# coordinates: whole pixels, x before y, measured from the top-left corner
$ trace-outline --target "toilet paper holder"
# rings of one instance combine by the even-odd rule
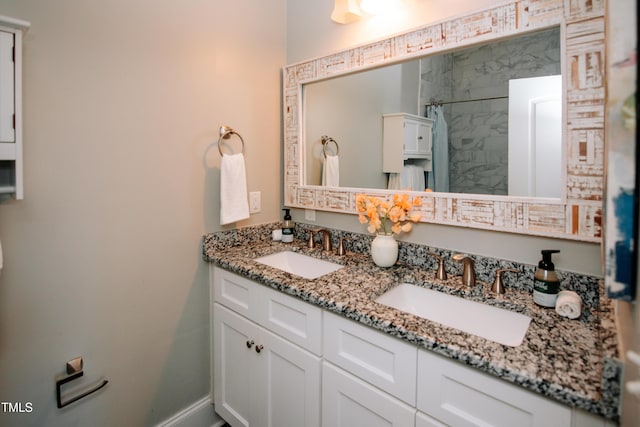
[[[66,367],[67,376],[56,381],[56,387],[57,407],[62,408],[94,393],[107,385],[109,383],[105,378],[100,384],[93,388],[66,400],[67,401],[62,401],[61,389],[63,385],[83,376],[84,375],[83,368],[83,361],[82,357],[78,357],[67,362]]]

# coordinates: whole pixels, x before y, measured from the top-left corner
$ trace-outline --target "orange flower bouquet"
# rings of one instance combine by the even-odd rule
[[[409,232],[412,228],[411,222],[416,222],[420,220],[421,214],[412,210],[422,205],[422,201],[420,197],[415,197],[412,201],[407,194],[394,194],[391,200],[384,200],[377,197],[369,196],[362,194],[356,194],[356,202],[360,223],[364,224],[369,223],[367,228],[370,233],[389,234],[399,234],[402,232]]]

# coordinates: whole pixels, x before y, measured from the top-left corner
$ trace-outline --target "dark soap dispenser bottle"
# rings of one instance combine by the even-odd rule
[[[282,228],[282,243],[289,243],[293,242],[294,228],[294,223],[292,220],[290,213],[290,209],[283,209],[285,212],[284,220]]]
[[[555,271],[555,267],[551,259],[552,253],[559,253],[559,250],[542,250],[542,260],[540,260],[534,276],[534,284],[533,299],[536,304],[546,307],[555,307],[557,296],[559,292],[560,281]]]

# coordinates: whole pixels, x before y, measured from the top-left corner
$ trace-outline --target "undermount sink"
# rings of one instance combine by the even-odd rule
[[[525,315],[500,308],[465,299],[430,289],[406,283],[402,283],[388,291],[375,300],[379,303],[444,325],[509,346],[516,347],[521,344],[530,324],[531,318]]]
[[[337,270],[343,267],[342,265],[328,261],[316,258],[296,252],[290,251],[283,251],[254,259],[258,262],[307,279],[314,279]]]

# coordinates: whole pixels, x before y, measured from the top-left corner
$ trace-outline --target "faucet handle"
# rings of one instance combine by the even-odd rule
[[[500,269],[496,271],[496,276],[494,282],[492,286],[491,291],[496,294],[504,294],[505,292],[504,283],[503,285],[502,277],[503,273],[508,272],[513,272],[518,273],[521,271],[514,269],[506,268],[504,269]]]
[[[436,278],[440,280],[446,280],[447,278],[447,274],[444,265],[444,258],[436,253],[430,252],[426,254],[435,257],[438,261],[438,266],[436,274]]]
[[[315,242],[314,237],[315,233],[319,230],[316,229],[314,230],[309,230],[309,237],[307,245],[307,247],[311,249],[315,248]]]
[[[317,234],[324,229],[320,228],[315,228],[310,230],[309,231],[309,237],[307,245],[308,248],[312,249],[316,247],[315,236]]]
[[[337,255],[342,256],[346,255],[346,250],[344,246],[344,240],[347,240],[343,237],[340,237],[339,240],[337,252]]]

